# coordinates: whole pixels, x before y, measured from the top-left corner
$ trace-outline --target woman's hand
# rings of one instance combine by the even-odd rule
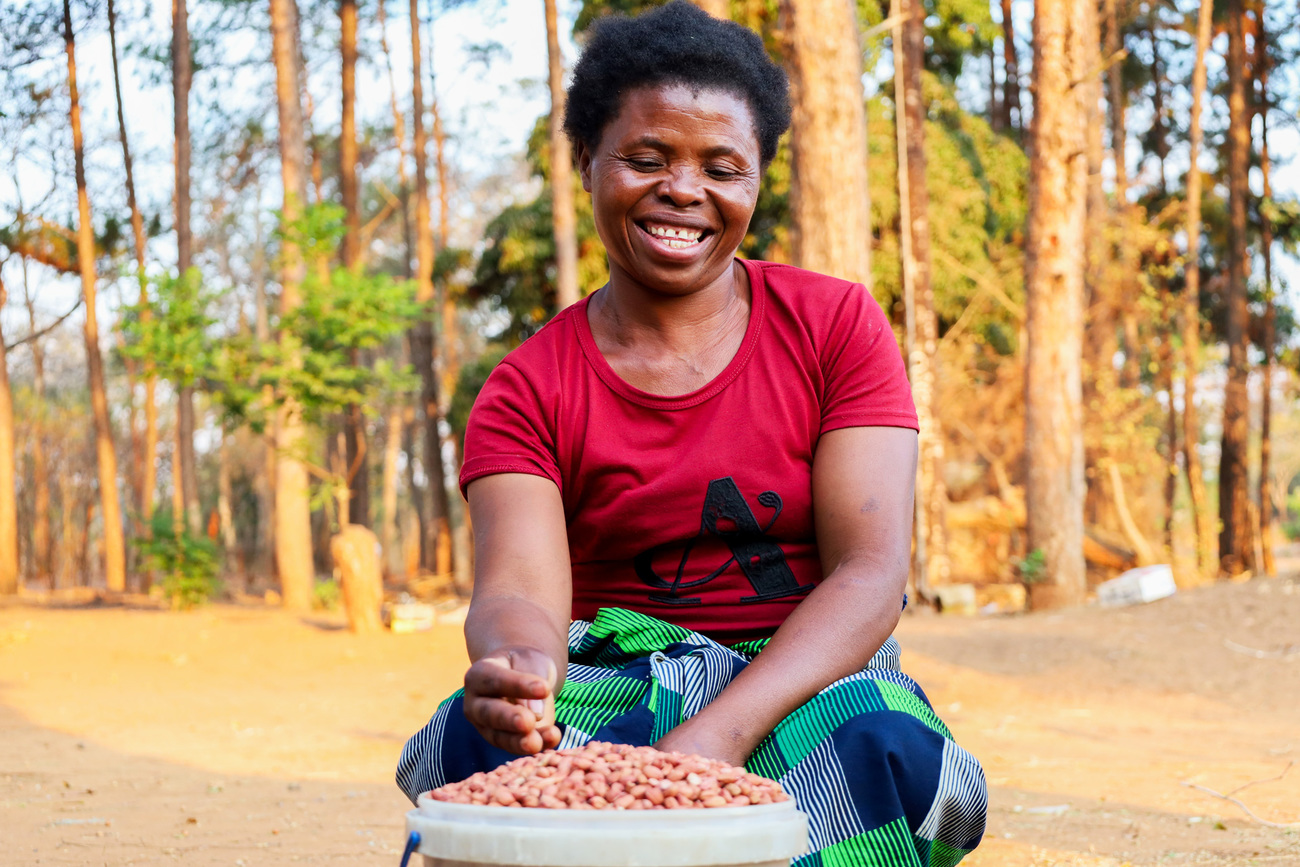
[[[725,733],[730,727],[718,720],[712,719],[706,706],[700,714],[684,722],[675,728],[653,745],[657,750],[701,756],[724,761],[735,767],[743,767],[750,754],[740,740],[726,737]]]
[[[517,754],[530,755],[558,745],[562,733],[555,724],[554,692],[557,679],[557,665],[545,652],[529,647],[503,647],[478,659],[466,672],[464,710],[466,717],[490,744]]]

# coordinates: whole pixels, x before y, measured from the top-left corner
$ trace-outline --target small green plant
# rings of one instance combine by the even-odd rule
[[[1023,583],[1030,585],[1042,582],[1046,577],[1046,558],[1042,549],[1035,549],[1023,559],[1018,561],[1016,565]]]
[[[218,593],[221,585],[218,576],[220,559],[217,546],[205,537],[190,534],[182,528],[178,533],[170,512],[159,510],[152,519],[150,536],[136,542],[144,560],[145,568],[160,575],[158,587],[174,609],[181,610],[203,605]]]
[[[338,580],[332,579],[318,580],[314,584],[312,608],[317,610],[334,611],[339,609],[341,598],[341,592]]]

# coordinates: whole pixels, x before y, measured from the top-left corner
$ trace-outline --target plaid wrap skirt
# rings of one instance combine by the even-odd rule
[[[960,861],[983,837],[988,797],[982,768],[972,755],[957,745],[918,685],[900,671],[898,644],[891,636],[863,670],[832,683],[782,721],[748,758],[747,770],[778,781],[809,817],[810,851],[793,861],[794,867],[948,867]],[[726,647],[702,635],[646,615],[619,609],[600,609],[594,620],[571,623],[566,681],[556,701],[557,724],[563,733],[560,748],[578,747],[591,740],[649,746],[713,700],[766,644],[766,639]],[[404,745],[397,771],[397,784],[413,802],[423,792],[498,766],[516,757],[487,743],[463,716],[463,691],[458,691],[440,705],[430,722]]]

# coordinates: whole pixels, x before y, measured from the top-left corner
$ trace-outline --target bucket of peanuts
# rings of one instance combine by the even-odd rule
[[[808,821],[778,783],[713,759],[594,741],[580,748],[555,750],[517,759],[495,769],[426,793],[406,818],[411,850],[423,856],[425,867],[743,867],[787,867],[791,859],[807,851]]]

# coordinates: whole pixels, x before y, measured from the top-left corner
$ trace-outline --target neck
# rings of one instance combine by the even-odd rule
[[[692,349],[703,340],[711,343],[737,325],[743,330],[747,324],[751,298],[748,275],[740,261],[734,261],[717,279],[701,290],[682,296],[659,293],[634,284],[615,271],[604,288],[591,298],[589,320],[609,326],[601,329],[620,345],[651,341],[667,348]]]

